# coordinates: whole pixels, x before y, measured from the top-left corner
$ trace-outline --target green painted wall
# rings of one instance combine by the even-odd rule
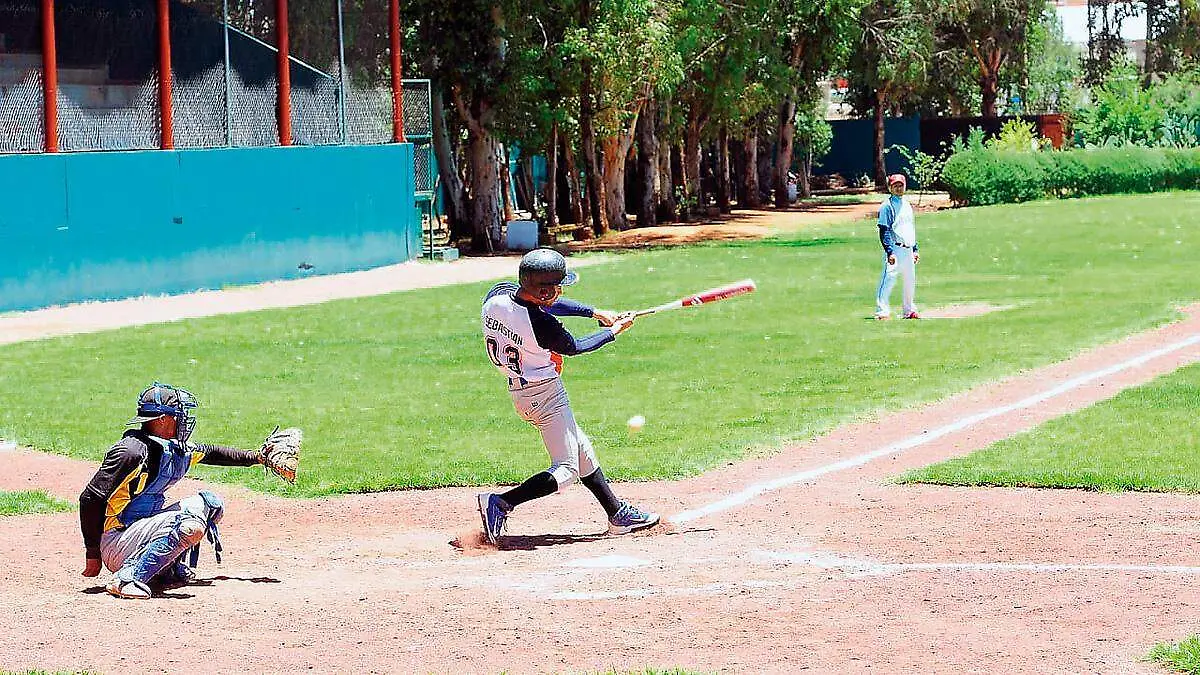
[[[362,269],[404,261],[420,256],[421,231],[414,200],[413,146],[400,145],[267,148],[0,156],[0,186],[4,201],[0,215],[0,311],[22,310],[74,302],[177,292]]]

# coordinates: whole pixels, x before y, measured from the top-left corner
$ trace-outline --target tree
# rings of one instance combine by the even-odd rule
[[[1021,55],[1031,25],[1039,21],[1045,0],[991,0],[987,2],[972,0],[950,0],[940,4],[939,32],[947,47],[958,51],[978,65],[978,82],[981,94],[981,116],[994,118],[997,114],[997,101],[1002,73],[1007,65]]]
[[[874,118],[874,181],[879,188],[885,187],[887,174],[884,156],[886,146],[884,121],[886,113],[894,100],[924,84],[932,53],[933,35],[926,8],[916,0],[875,0],[864,9],[859,25],[859,44],[851,60],[852,77],[867,89]]]
[[[430,37],[424,47],[430,51],[434,75],[445,85],[454,109],[466,129],[467,143],[469,210],[472,227],[472,247],[478,250],[493,250],[501,246],[501,205],[499,166],[503,154],[501,142],[495,135],[495,127],[510,73],[507,60],[510,32],[506,20],[506,11],[520,13],[521,8],[517,2],[500,3],[489,0],[460,0],[451,4],[433,0],[417,0],[406,5],[410,14],[423,23],[424,34]]]
[[[1122,30],[1124,21],[1137,14],[1138,10],[1134,3],[1114,0],[1088,0],[1087,5],[1088,39],[1088,52],[1083,63],[1086,84],[1093,86],[1099,85],[1105,81],[1110,70],[1125,58],[1125,46]]]
[[[767,0],[748,0],[742,4],[723,0],[683,0],[675,17],[677,28],[677,47],[685,73],[674,97],[684,111],[684,195],[689,201],[700,194],[701,148],[709,136],[710,123],[715,120],[718,128],[729,123],[740,124],[745,121],[744,98],[750,78],[765,74],[756,66],[762,58],[763,35],[767,33],[770,4]],[[718,152],[718,191],[724,190],[721,170],[728,167],[727,143]]]
[[[1024,64],[1024,76],[1017,86],[1023,105],[1023,112],[1033,114],[1061,112],[1072,108],[1072,97],[1082,76],[1079,50],[1065,40],[1061,21],[1052,6],[1047,5],[1042,11],[1039,21],[1031,24],[1025,49]]]
[[[784,13],[778,17],[779,35],[776,53],[781,55],[787,82],[777,109],[778,131],[774,181],[776,207],[787,207],[787,178],[792,164],[797,105],[810,105],[820,98],[817,82],[843,60],[849,53],[864,4],[864,0],[823,0],[817,3],[806,0],[792,0],[780,3]]]

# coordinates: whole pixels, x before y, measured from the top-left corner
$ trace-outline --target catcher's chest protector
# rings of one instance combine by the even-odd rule
[[[127,526],[140,519],[160,512],[165,503],[165,492],[185,476],[192,463],[192,453],[182,448],[173,441],[160,442],[156,439],[151,439],[152,444],[149,451],[151,455],[161,451],[161,458],[158,463],[156,475],[149,474],[155,468],[149,456],[128,483],[130,500],[118,516],[122,526]],[[114,506],[110,500],[110,509]]]

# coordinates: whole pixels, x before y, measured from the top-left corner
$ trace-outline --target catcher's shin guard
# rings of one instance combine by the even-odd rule
[[[117,572],[115,578],[122,582],[137,582],[147,584],[166,568],[176,562],[186,550],[200,542],[205,533],[205,522],[195,514],[182,509],[178,514],[170,531],[165,535],[146,543],[138,552],[131,556]]]
[[[216,562],[220,565],[223,548],[220,539],[218,525],[223,518],[224,508],[223,502],[220,497],[209,491],[201,491],[197,497],[203,502],[203,512],[205,513],[207,538],[214,548],[214,555]],[[193,568],[197,566],[200,549],[200,541],[198,538],[191,550],[188,564]]]

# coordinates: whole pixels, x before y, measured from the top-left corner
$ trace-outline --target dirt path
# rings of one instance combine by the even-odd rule
[[[841,204],[820,204],[812,203],[782,211],[766,210],[739,211],[732,216],[701,224],[674,224],[611,232],[602,239],[573,242],[568,246],[574,251],[617,250],[691,244],[706,241],[731,241],[763,238],[777,232],[795,231],[816,225],[852,221],[876,217],[881,206],[878,202]],[[950,207],[949,197],[942,192],[923,196],[918,212],[928,212]]]
[[[517,255],[509,256],[465,258],[451,263],[411,262],[357,272],[264,283],[214,291],[202,291],[170,296],[150,296],[114,301],[81,303],[26,312],[0,314],[0,345],[67,334],[94,332],[122,327],[266,309],[312,304],[335,300],[510,277],[516,275]],[[778,231],[790,231],[822,223],[851,221],[871,216],[878,208],[878,204],[844,204],[806,207],[783,211],[768,210],[741,211],[719,223],[656,227],[612,233],[609,237],[591,242],[577,242],[569,247],[573,250],[609,250],[680,245],[706,241],[762,238]],[[574,259],[573,266],[585,266],[606,262],[606,257]],[[933,209],[949,205],[944,197],[927,198]]]
[[[686,481],[621,485],[618,491],[674,517],[677,522],[640,537],[604,538],[598,511],[581,489],[522,508],[511,522],[505,550],[455,549],[447,542],[477,529],[471,489],[446,489],[291,502],[218,485],[230,504],[223,531],[227,561],[219,568],[204,554],[198,584],[147,602],[117,601],[77,574],[83,563],[75,514],[0,519],[0,614],[9,620],[0,647],[0,668],[197,671],[535,672],[666,667],[758,672],[1151,672],[1137,660],[1153,642],[1194,632],[1200,612],[1200,553],[1194,544],[1200,525],[1195,496],[899,486],[886,482],[902,470],[957,456],[1200,359],[1200,308],[1193,307],[1186,320],[915,411],[850,426],[761,460],[744,462]],[[0,489],[43,488],[72,499],[95,467],[59,457],[16,451],[1,456]],[[185,495],[200,486],[193,482],[176,490]]]
[[[337,299],[371,296],[400,291],[480,281],[514,276],[518,262],[516,257],[481,257],[449,263],[410,262],[363,271],[272,282],[223,290],[205,291],[169,296],[149,296],[115,301],[82,303],[25,312],[0,315],[0,344],[16,342],[66,334],[95,332],[127,326],[166,322],[192,318],[319,303]],[[577,260],[580,265],[600,263],[603,259]]]

